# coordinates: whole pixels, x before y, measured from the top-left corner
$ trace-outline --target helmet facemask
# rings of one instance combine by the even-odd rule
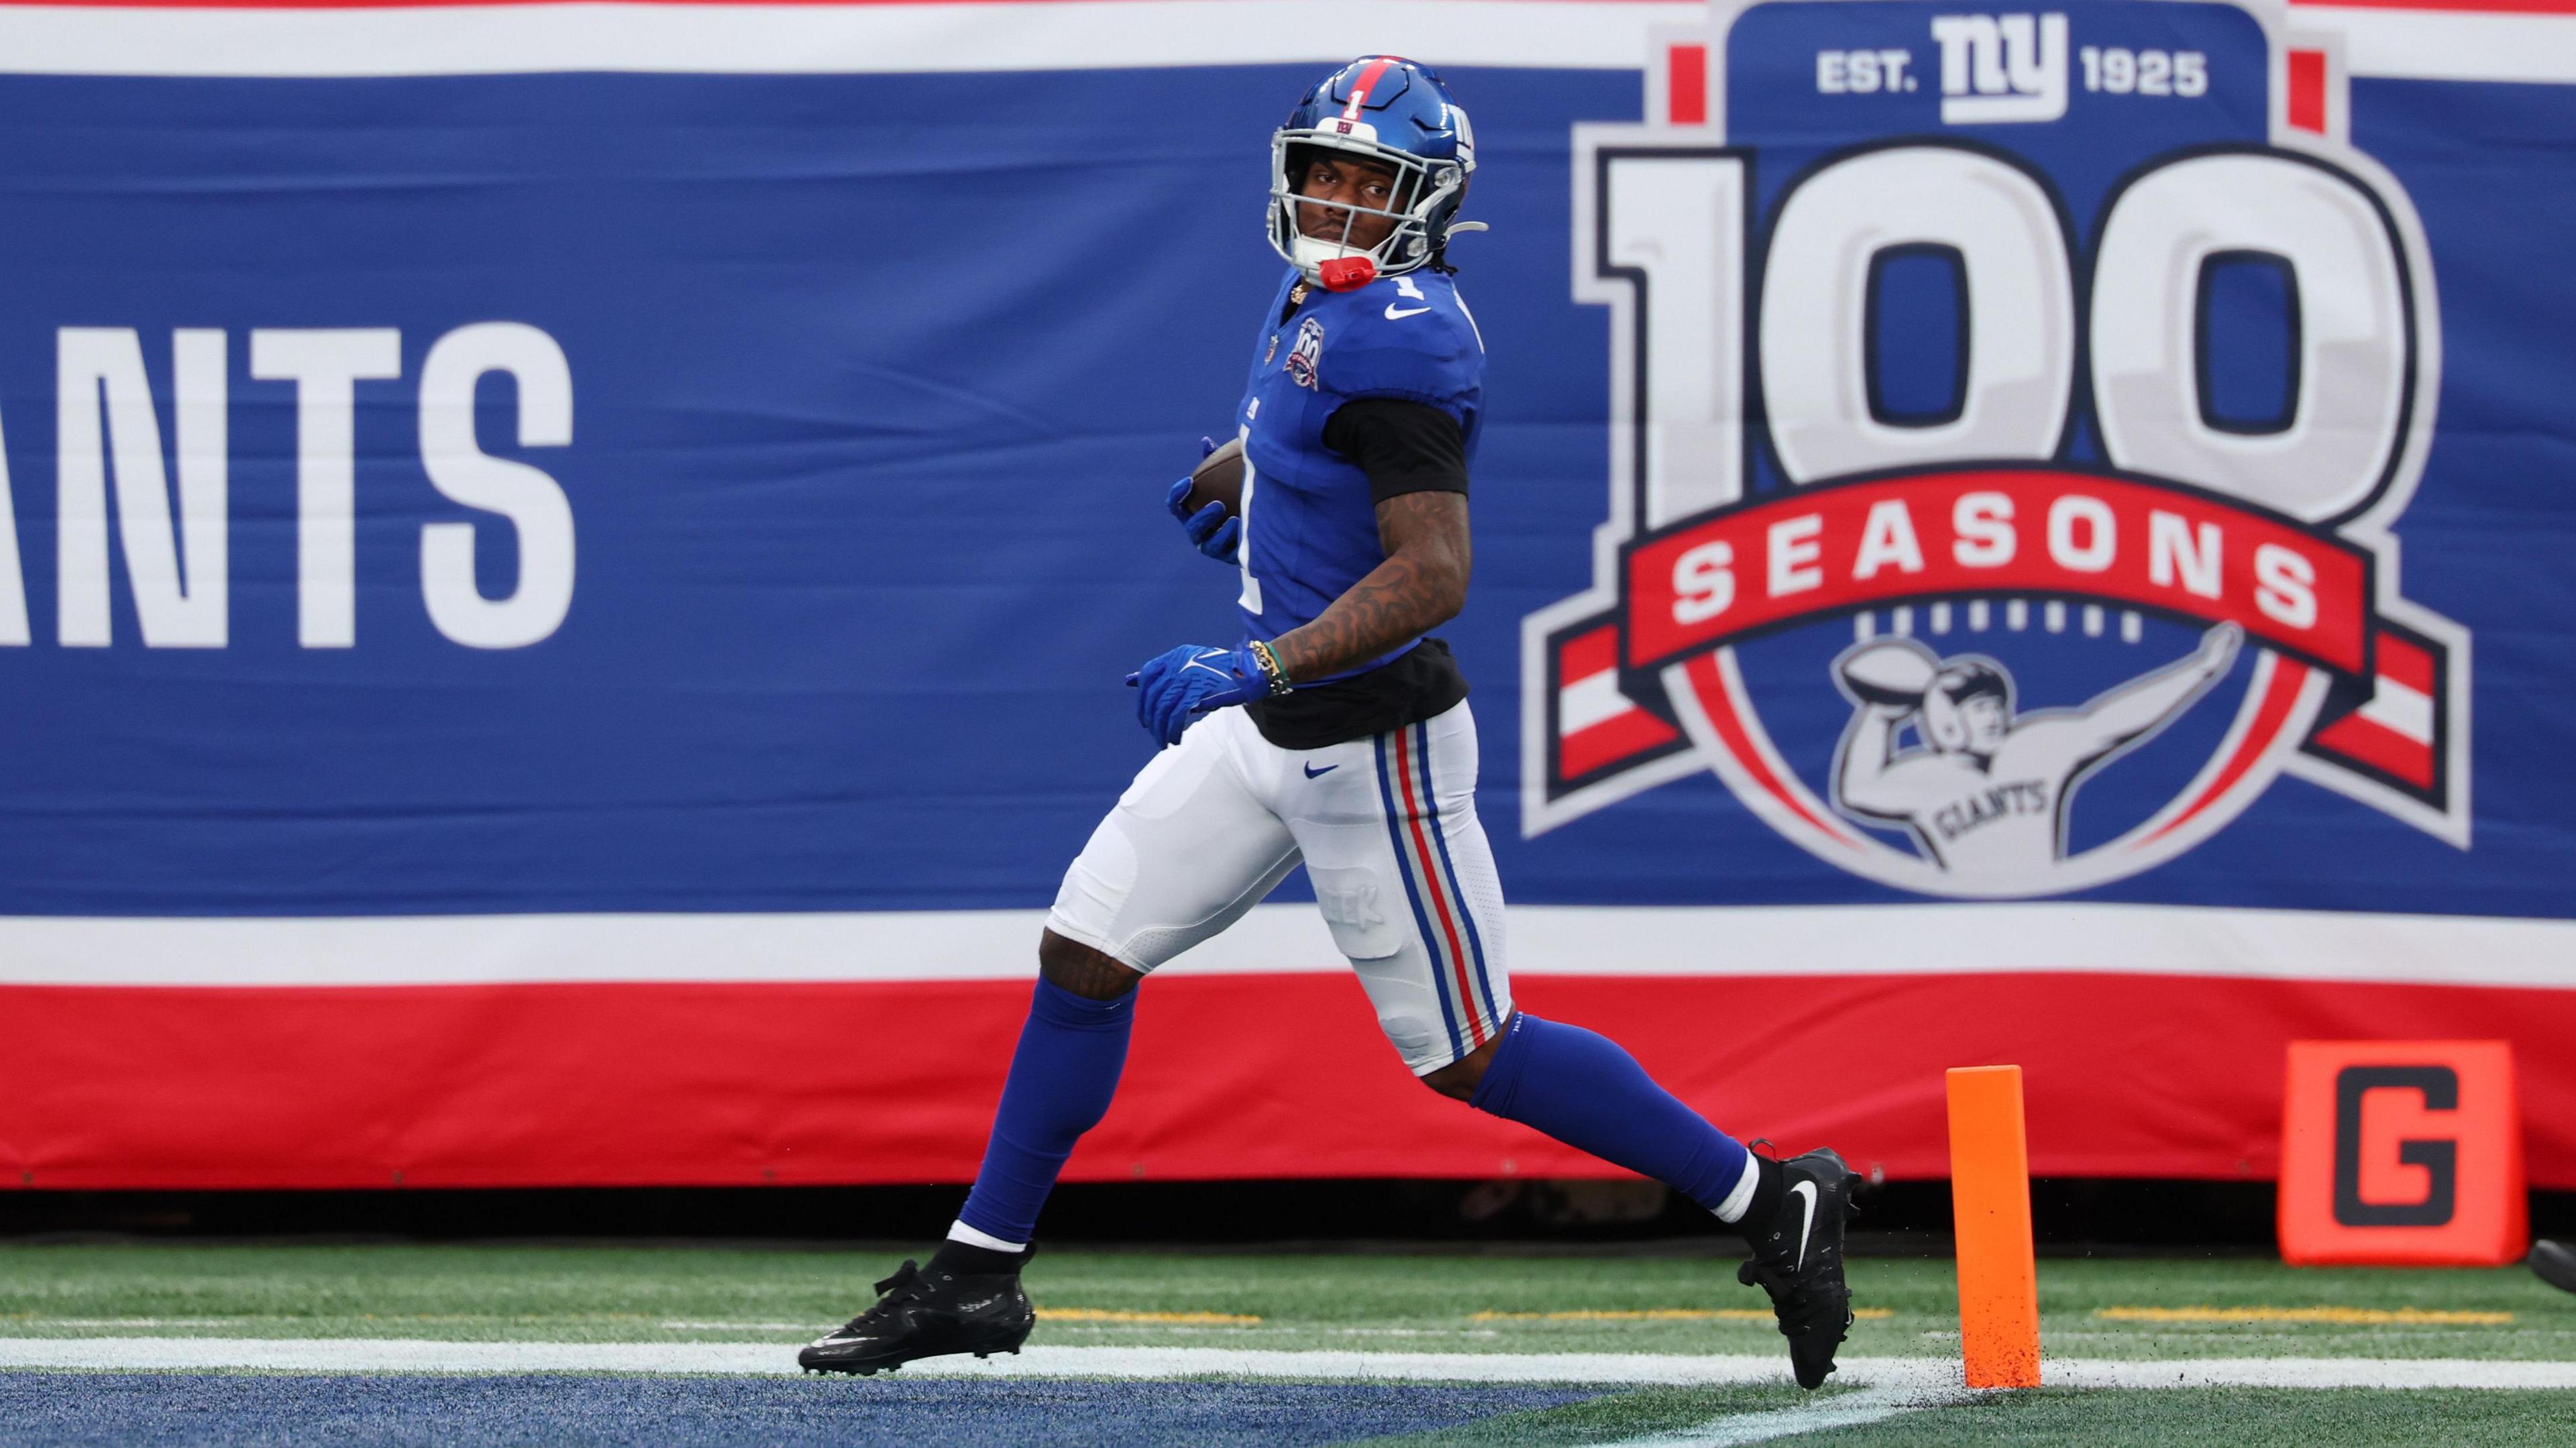
[[[1432,235],[1432,220],[1452,213],[1466,183],[1466,168],[1457,162],[1424,159],[1377,143],[1368,124],[1335,120],[1331,129],[1280,130],[1273,139],[1270,229],[1273,246],[1311,280],[1335,289],[1364,284],[1378,276],[1401,275],[1438,262],[1443,238]],[[1335,153],[1393,173],[1389,204],[1382,209],[1297,195],[1319,151]],[[1390,223],[1389,233],[1370,247],[1356,246],[1351,240],[1363,217],[1379,217]],[[1321,236],[1307,234],[1298,224],[1300,207],[1318,208],[1338,218]]]

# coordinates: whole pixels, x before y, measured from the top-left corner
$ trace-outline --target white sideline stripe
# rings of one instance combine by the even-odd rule
[[[1682,0],[1075,0],[766,5],[587,3],[268,9],[0,5],[0,73],[220,77],[344,77],[576,72],[776,74],[1012,71],[1338,62],[1361,47],[1433,58],[1441,65],[1633,70],[1646,64],[1650,30],[1694,23],[1705,11]],[[2294,27],[2343,35],[2352,73],[2364,77],[2576,82],[2576,16],[2294,5]]]
[[[1601,1448],[1729,1448],[1846,1427],[1864,1426],[1911,1412],[1972,1401],[1981,1395],[1965,1388],[1945,1391],[1898,1388],[1869,1390],[1781,1409],[1728,1414],[1689,1429],[1613,1441]]]
[[[2375,681],[2373,697],[2358,711],[2361,715],[2409,739],[2428,745],[2434,740],[2434,703],[2428,695],[2385,675],[2379,675]]]
[[[2576,988],[2576,921],[2064,902],[1801,907],[1511,907],[1506,915],[1516,974],[1567,976],[1917,975],[2058,972],[2487,986]],[[0,917],[0,986],[386,986],[638,982],[937,982],[1028,979],[1044,916],[1039,910],[733,914],[609,914],[332,918],[114,918]],[[1175,975],[1336,973],[1349,969],[1311,904],[1273,904],[1164,968]]]
[[[369,76],[559,72],[816,73],[1019,71],[1339,62],[1359,48],[1435,57],[1443,68],[1486,65],[1638,70],[1646,62],[1648,28],[1694,20],[1700,8],[1668,0],[1161,0],[978,1],[974,3],[732,5],[580,3],[297,9],[0,6],[0,72],[108,75]]]
[[[350,1339],[105,1337],[97,1338],[0,1338],[0,1368],[143,1370],[254,1370],[316,1372],[609,1372],[655,1374],[783,1375],[797,1373],[794,1344],[734,1342],[653,1344]],[[1487,1354],[1120,1347],[1033,1347],[1014,1357],[931,1359],[902,1369],[907,1376],[1152,1379],[1192,1376],[1342,1380],[1645,1385],[1739,1385],[1788,1381],[1787,1363],[1779,1354]],[[2204,1387],[2576,1389],[2576,1362],[2240,1358],[2197,1360],[2046,1359],[2042,1379],[2049,1385],[2077,1388],[2200,1388]],[[1834,1383],[1935,1396],[1962,1389],[1956,1359],[1865,1357],[1844,1360]]]
[[[1566,684],[1560,692],[1560,734],[1568,735],[1618,717],[1634,709],[1635,705],[1618,691],[1616,672],[1605,671]]]
[[[2091,1389],[2138,1389],[2235,1387],[2437,1389],[2576,1389],[2576,1363],[2455,1359],[2263,1359],[2062,1360],[2043,1358],[2042,1377],[2044,1385]]]

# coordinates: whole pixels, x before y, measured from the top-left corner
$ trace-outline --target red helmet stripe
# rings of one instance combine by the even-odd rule
[[[1343,113],[1344,119],[1357,119],[1367,98],[1385,71],[1397,62],[1394,57],[1371,57],[1367,67],[1357,79]]]

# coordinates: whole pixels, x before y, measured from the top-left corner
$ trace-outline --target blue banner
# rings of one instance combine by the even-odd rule
[[[499,75],[326,80],[0,77],[0,394],[24,613],[0,794],[0,909],[14,914],[265,915],[1034,907],[1151,746],[1120,676],[1174,642],[1231,638],[1231,579],[1185,547],[1160,498],[1234,406],[1244,356],[1280,267],[1259,232],[1267,135],[1312,65],[993,74]],[[1630,659],[1594,700],[1666,742],[1557,777],[1526,737],[1570,730],[1523,682],[1571,690],[1555,602],[1598,587],[1605,478],[1632,453],[1601,277],[1610,144],[1576,128],[1637,118],[1634,72],[1454,68],[1482,142],[1468,214],[1493,226],[1454,253],[1491,352],[1472,603],[1451,630],[1485,735],[1485,811],[1516,904],[1827,903],[1980,892],[2272,908],[2576,914],[2568,495],[2570,292],[2538,285],[2576,228],[2576,119],[2557,88],[2417,80],[2354,82],[2348,142],[2284,149],[2264,30],[2232,7],[2115,2],[1944,39],[1927,5],[1756,6],[1724,44],[1724,135],[1675,136],[1744,163],[1741,232],[1712,253],[1745,270],[1744,320],[1781,279],[1783,214],[1834,164],[1915,141],[1959,160],[1961,185],[2009,175],[2052,210],[2064,338],[1971,337],[1985,240],[1897,247],[1870,273],[1873,388],[1897,444],[1956,422],[1976,359],[2061,346],[2042,456],[1988,438],[1982,461],[2044,460],[2214,487],[2104,433],[2105,210],[2177,159],[2232,153],[2310,172],[2370,221],[2400,307],[2390,362],[2356,334],[2305,345],[2346,301],[2297,288],[2339,262],[2243,243],[2187,303],[2215,311],[2211,435],[2260,441],[2300,355],[2324,428],[2394,428],[2345,494],[2240,493],[2247,506],[2369,554],[2368,665],[2315,674],[2262,778],[2215,826],[2131,869],[2021,873],[1962,890],[1910,816],[1839,809],[1805,841],[1764,815],[1760,782],[1673,758],[1709,728]],[[2189,608],[2126,607],[2033,580],[1903,602],[1934,667],[1976,651],[2009,667],[2024,711],[2070,708],[2196,649],[2209,623]],[[1894,605],[1852,602],[1728,652],[1745,699],[1768,707],[1784,799],[1827,801],[1850,704],[1828,662],[1858,640],[1900,637]],[[2060,808],[2058,862],[2088,857],[2185,804],[2261,701],[2251,646],[2205,698],[2086,775],[2081,808]],[[1902,446],[1782,460],[1797,342],[1738,330],[1744,501],[1913,462]],[[2013,78],[2055,64],[2058,117],[1943,120],[1955,102],[2051,103]],[[2329,747],[2384,677],[2395,753]],[[2397,380],[2387,419],[2334,410],[2386,365]],[[1598,593],[1576,620],[1624,630],[1621,599]],[[1834,835],[1886,867],[1838,864]],[[1701,508],[1621,524],[1641,537]]]

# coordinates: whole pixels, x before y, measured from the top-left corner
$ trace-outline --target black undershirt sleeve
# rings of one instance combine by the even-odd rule
[[[1428,491],[1469,492],[1463,434],[1457,422],[1442,409],[1423,403],[1391,398],[1363,398],[1343,404],[1329,417],[1321,434],[1324,446],[1354,462],[1367,475],[1375,504],[1403,494]]]

